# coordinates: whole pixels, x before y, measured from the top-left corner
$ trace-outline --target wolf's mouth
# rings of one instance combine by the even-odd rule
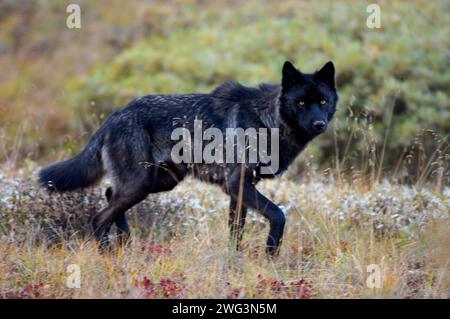
[[[326,130],[326,128],[322,128],[324,129],[313,129],[314,133],[317,134],[321,134],[325,132]]]

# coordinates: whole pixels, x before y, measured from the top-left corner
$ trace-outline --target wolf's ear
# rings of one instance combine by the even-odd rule
[[[295,85],[300,83],[303,81],[303,77],[301,72],[294,67],[291,62],[287,61],[286,61],[283,66],[282,73],[282,88],[283,92],[286,92]]]
[[[332,61],[329,61],[318,71],[314,74],[314,78],[319,81],[323,82],[332,88],[335,89],[335,69],[334,65]]]

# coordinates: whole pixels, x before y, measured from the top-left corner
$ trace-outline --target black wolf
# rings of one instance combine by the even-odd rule
[[[302,73],[289,62],[283,64],[281,84],[262,84],[255,88],[247,87],[235,82],[226,82],[207,94],[187,94],[149,95],[133,100],[124,108],[113,113],[92,137],[85,149],[78,155],[70,159],[50,165],[39,171],[39,183],[50,191],[64,192],[87,187],[97,182],[106,174],[112,178],[112,188],[107,189],[108,206],[93,218],[93,227],[96,238],[103,244],[107,241],[108,233],[113,223],[117,225],[119,238],[127,238],[129,231],[125,213],[130,208],[144,199],[148,194],[171,190],[189,174],[201,180],[218,185],[230,196],[229,218],[230,232],[233,243],[238,249],[246,216],[247,208],[254,209],[268,219],[270,227],[266,250],[269,255],[275,255],[279,249],[285,225],[285,215],[281,209],[257,190],[255,186],[260,179],[271,178],[284,172],[297,156],[312,139],[325,131],[335,112],[338,97],[335,86],[335,69],[331,60],[315,73]],[[193,122],[197,119],[202,120],[204,128],[214,127],[224,131],[228,128],[279,128],[279,169],[271,174],[261,174],[262,163],[175,163],[170,153],[176,142],[171,137],[174,128],[183,126],[193,133]]]

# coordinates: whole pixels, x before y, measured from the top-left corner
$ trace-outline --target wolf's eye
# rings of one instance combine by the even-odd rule
[[[302,101],[299,101],[298,105],[299,103],[299,106],[303,107],[305,104],[305,102],[301,100]]]
[[[328,102],[325,100],[321,100],[320,103],[322,105],[324,105]]]

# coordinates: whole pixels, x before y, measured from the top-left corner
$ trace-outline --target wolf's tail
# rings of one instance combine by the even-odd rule
[[[52,164],[40,170],[38,174],[38,182],[49,191],[64,192],[84,188],[94,184],[103,176],[104,172],[101,153],[102,145],[102,140],[95,134],[84,150],[73,158]]]

